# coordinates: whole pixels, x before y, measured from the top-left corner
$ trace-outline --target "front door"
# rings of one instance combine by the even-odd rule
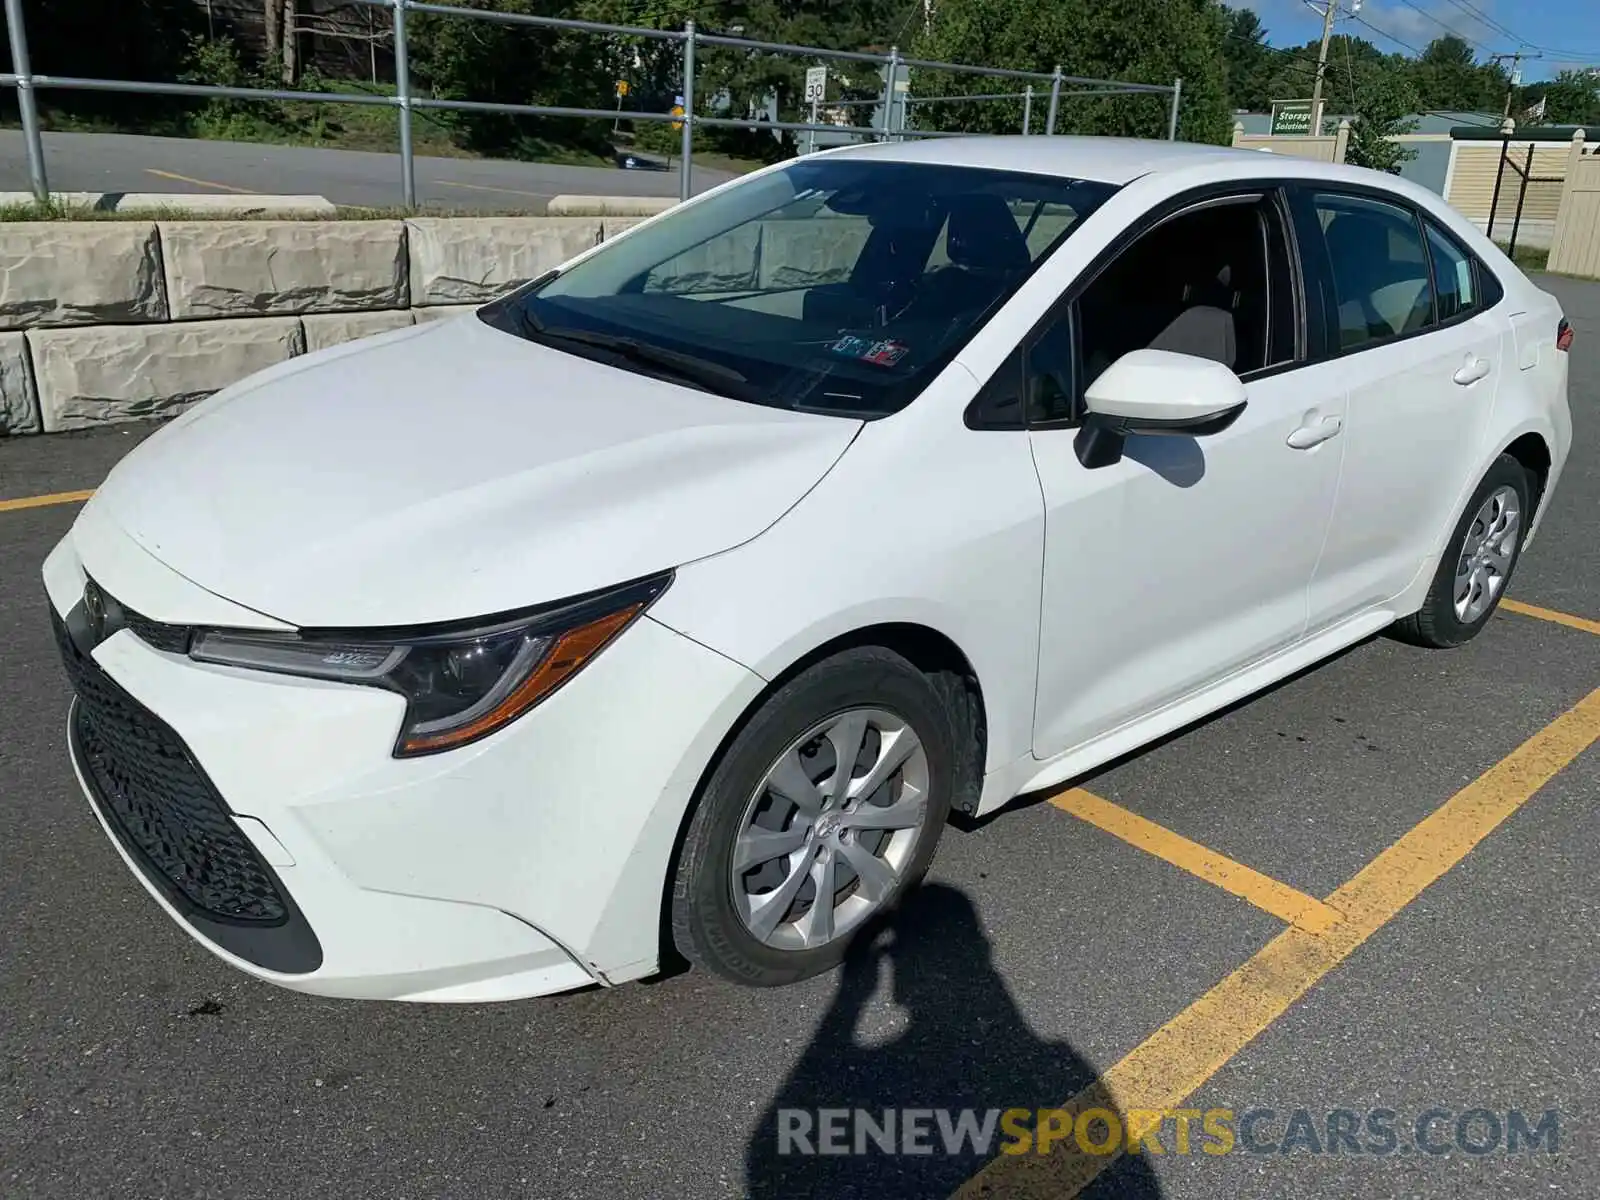
[[[1027,350],[1031,441],[1046,508],[1040,656],[1034,744],[1036,757],[1051,758],[1208,685],[1297,641],[1306,630],[1308,589],[1332,512],[1343,446],[1344,390],[1335,368],[1306,364],[1303,321],[1281,198],[1270,192],[1211,201],[1170,218],[1131,244]],[[1231,427],[1210,437],[1130,435],[1122,462],[1092,470],[1081,465],[1073,446],[1084,387],[1117,357],[1146,346],[1221,360],[1245,380],[1248,406]]]

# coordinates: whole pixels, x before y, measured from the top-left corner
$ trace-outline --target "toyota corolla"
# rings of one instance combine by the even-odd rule
[[[1569,448],[1567,325],[1557,305],[1439,196],[1375,172],[1214,148],[1037,136],[899,143],[819,153],[742,178],[650,220],[476,312],[307,355],[226,388],[156,432],[117,466],[43,567],[59,644],[73,687],[69,752],[95,817],[153,899],[209,950],[254,976],[308,993],[428,1001],[503,1000],[650,975],[673,953],[738,982],[772,986],[823,972],[926,871],[950,813],[983,814],[1131,751],[1383,629],[1430,647],[1456,646],[1482,631],[1549,503]]]

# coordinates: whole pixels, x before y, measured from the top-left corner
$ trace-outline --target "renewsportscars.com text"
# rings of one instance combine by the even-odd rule
[[[1552,1153],[1559,1150],[1560,1121],[1557,1109],[1528,1114],[1518,1109],[1434,1107],[1407,1116],[1385,1107],[1366,1110],[1260,1107],[1113,1111],[1109,1109],[901,1109],[785,1108],[777,1112],[778,1152],[785,1155],[1014,1155],[1072,1150],[1095,1155],[1125,1153],[1226,1155],[1231,1153],[1389,1156],[1419,1153],[1429,1156]]]

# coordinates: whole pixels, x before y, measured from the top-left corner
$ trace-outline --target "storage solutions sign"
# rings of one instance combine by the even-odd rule
[[[1307,136],[1314,133],[1314,101],[1306,100],[1273,101],[1270,134],[1275,135]]]

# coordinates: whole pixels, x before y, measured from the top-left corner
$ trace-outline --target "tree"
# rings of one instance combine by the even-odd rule
[[[263,19],[265,53],[269,60],[282,58],[284,41],[285,7],[286,0],[264,0]]]
[[[419,12],[410,27],[411,60],[417,83],[438,97],[494,103],[610,109],[614,104],[615,50],[607,40],[592,34],[519,26]],[[464,144],[485,152],[512,153],[537,149],[540,143],[554,142],[608,151],[609,126],[593,120],[531,117],[487,112],[449,113],[449,119]],[[559,0],[466,0],[462,7],[491,8],[501,12],[546,16],[569,16],[571,8]]]
[[[300,76],[299,36],[297,24],[298,20],[297,0],[282,0],[283,8],[282,42],[279,58],[281,79],[285,85],[292,88],[298,84]]]
[[[1266,31],[1256,13],[1249,8],[1223,10],[1222,53],[1226,69],[1229,107],[1233,110],[1260,111],[1267,109],[1273,99],[1284,98],[1272,95],[1271,85],[1276,66],[1277,55],[1266,42]]]
[[[915,40],[915,57],[1047,72],[1058,62],[1069,75],[1147,82],[1183,79],[1181,131],[1190,140],[1224,143],[1229,134],[1226,73],[1222,55],[1222,8],[1212,0],[1122,0],[1114,5],[1098,0],[940,0],[929,29]],[[1166,136],[1166,96],[1072,96],[1061,100],[1058,132],[1154,137]],[[1021,126],[1021,100],[960,102],[919,106],[919,115],[930,127],[975,132],[1017,132]],[[954,95],[994,91],[994,79],[923,70],[917,91]]]
[[[1600,77],[1581,70],[1563,70],[1551,81],[1531,85],[1524,90],[1523,104],[1536,103],[1541,97],[1546,103],[1546,110],[1541,124],[1586,126],[1600,136]]]
[[[36,73],[95,78],[171,81],[181,72],[191,37],[204,32],[204,10],[190,0],[23,0],[22,9],[32,68]],[[182,112],[194,102],[166,97],[146,97],[104,92],[44,89],[39,92],[40,107],[48,114],[52,111],[146,122],[148,128]],[[15,112],[15,91],[0,87],[0,111]],[[5,19],[0,15],[0,31],[5,31]]]
[[[1336,114],[1349,114],[1355,111],[1356,102],[1352,81],[1356,74],[1368,70],[1405,69],[1405,60],[1384,55],[1376,46],[1362,38],[1340,33],[1330,39],[1323,91],[1325,113],[1330,119]],[[1276,56],[1275,68],[1269,86],[1273,99],[1302,99],[1311,97],[1314,86],[1320,41],[1312,40],[1301,46],[1287,49]]]
[[[1347,163],[1396,174],[1404,162],[1415,156],[1415,151],[1391,139],[1416,128],[1416,122],[1406,118],[1417,111],[1417,96],[1402,57],[1391,56],[1381,62],[1366,60],[1346,68],[1354,98],[1354,114],[1346,158]]]
[[[1462,38],[1450,34],[1433,40],[1410,68],[1420,109],[1471,112],[1500,110],[1508,80],[1499,64],[1477,62],[1472,47]]]
[[[702,30],[726,33],[741,29],[752,39],[857,51],[865,49],[883,51],[906,26],[907,0],[887,4],[879,0],[586,0],[579,11],[584,17],[609,23],[658,28],[681,28],[685,19],[693,18]],[[744,116],[765,111],[770,98],[775,99],[779,120],[796,121],[807,115],[802,102],[804,72],[811,64],[800,57],[701,44],[697,47],[695,111],[700,115]],[[618,78],[627,78],[632,86],[633,107],[661,111],[681,89],[681,44],[647,39],[617,38],[612,49]],[[780,143],[769,132],[705,127],[696,140],[747,156],[770,158],[792,152],[792,139]],[[871,65],[830,63],[829,97],[869,99],[882,91],[879,75]],[[634,132],[653,144],[662,142],[663,134],[641,122]],[[857,119],[863,119],[871,108],[857,108]]]

